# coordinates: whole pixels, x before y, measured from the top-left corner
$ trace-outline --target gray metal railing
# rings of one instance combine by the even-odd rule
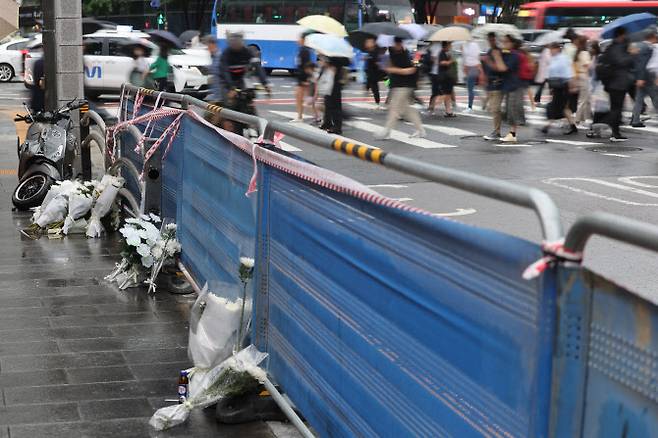
[[[597,235],[637,246],[652,251],[658,252],[658,226],[616,215],[602,212],[596,212],[580,218],[572,225],[567,234],[565,241],[565,248],[571,251],[578,252],[583,251],[590,237]]]
[[[163,99],[170,102],[177,102],[184,108],[192,107],[218,114],[227,119],[255,127],[266,141],[271,140],[277,131],[294,138],[305,141],[313,145],[333,150],[404,173],[455,188],[533,210],[539,219],[544,238],[551,241],[563,238],[563,231],[558,208],[550,197],[540,190],[470,173],[425,163],[394,154],[385,152],[380,149],[367,145],[352,143],[342,137],[325,133],[318,130],[310,130],[279,121],[269,120],[256,116],[242,113],[207,103],[191,96],[143,89],[127,84],[124,87],[125,96],[135,95],[139,91],[146,95]]]

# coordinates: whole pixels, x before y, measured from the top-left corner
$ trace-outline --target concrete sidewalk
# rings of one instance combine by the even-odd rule
[[[214,421],[214,411],[195,412],[186,424],[166,432],[156,433],[147,424],[154,410],[167,404],[164,398],[176,398],[178,370],[191,366],[187,357],[188,313],[194,297],[178,297],[162,291],[153,298],[147,297],[144,290],[119,291],[102,280],[119,259],[120,243],[117,235],[96,240],[79,236],[58,240],[41,239],[36,241],[22,239],[17,230],[28,225],[30,213],[12,212],[11,194],[16,184],[16,132],[13,121],[4,113],[0,117],[0,329],[0,438],[115,437],[183,436],[190,437],[238,437],[271,438],[273,434],[264,422],[238,426],[222,426]]]

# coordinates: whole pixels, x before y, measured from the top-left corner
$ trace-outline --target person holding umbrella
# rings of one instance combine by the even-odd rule
[[[310,71],[312,64],[310,50],[305,45],[305,40],[308,34],[306,31],[300,35],[299,42],[299,50],[296,59],[296,69],[297,83],[295,95],[297,116],[292,122],[303,122],[304,100],[309,90],[311,76]]]
[[[413,93],[416,87],[417,75],[417,68],[413,65],[409,54],[402,44],[403,40],[401,37],[395,37],[393,46],[389,48],[389,64],[384,70],[388,73],[390,80],[390,91],[389,110],[384,131],[375,137],[379,140],[385,140],[390,139],[390,132],[401,117],[410,121],[415,125],[416,131],[409,137],[416,138],[424,138],[426,135],[419,112],[411,105],[413,98]]]
[[[366,51],[366,61],[365,65],[366,83],[366,89],[371,91],[378,109],[383,109],[380,103],[380,97],[379,82],[385,77],[385,73],[381,69],[379,64],[380,62],[380,49],[376,42],[376,38],[372,37],[366,39],[364,44]]]
[[[148,72],[150,77],[155,84],[157,90],[162,91],[166,91],[168,80],[168,76],[171,70],[171,67],[168,61],[169,46],[160,43],[159,48],[159,52],[155,61],[151,64]]]

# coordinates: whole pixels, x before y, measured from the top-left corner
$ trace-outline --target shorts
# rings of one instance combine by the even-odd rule
[[[431,86],[431,93],[432,97],[435,97],[441,95],[440,84],[438,76],[433,74],[431,76],[430,74]]]
[[[306,85],[309,83],[310,79],[309,75],[304,72],[301,72],[297,74],[297,84],[301,86],[302,85]]]
[[[438,95],[452,95],[454,88],[454,82],[452,78],[449,74],[445,73],[446,74],[438,74],[438,91],[439,91]]]

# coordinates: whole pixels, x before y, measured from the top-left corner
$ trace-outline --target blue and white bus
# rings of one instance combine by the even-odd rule
[[[390,21],[398,23],[410,23],[414,21],[412,8],[409,0],[335,0],[215,0],[211,24],[213,34],[216,34],[221,48],[225,48],[227,31],[234,32],[239,31],[244,34],[246,44],[259,50],[264,69],[269,72],[275,69],[294,70],[297,51],[297,41],[303,30],[296,22],[303,17],[316,14],[329,15],[345,25],[348,31],[357,29],[359,25],[359,8],[361,4],[361,23],[375,21]]]

